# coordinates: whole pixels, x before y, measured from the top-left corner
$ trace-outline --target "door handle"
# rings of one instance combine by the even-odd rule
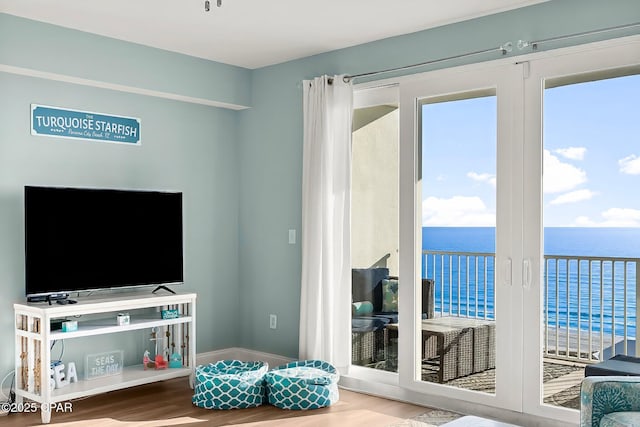
[[[504,263],[504,277],[503,282],[505,286],[511,286],[512,284],[512,262],[511,258],[507,258]]]
[[[529,259],[525,259],[524,261],[523,259],[523,286],[526,290],[531,288],[532,274],[531,263]]]

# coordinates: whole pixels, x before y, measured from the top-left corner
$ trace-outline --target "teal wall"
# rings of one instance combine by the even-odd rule
[[[201,352],[236,346],[240,330],[236,320],[239,308],[238,229],[239,205],[237,111],[13,74],[0,71],[0,296],[0,379],[13,367],[13,301],[24,301],[23,186],[44,185],[173,190],[184,192],[185,260],[185,287],[199,294],[197,349]],[[250,102],[250,71],[214,63],[0,14],[0,64],[58,73],[239,104]],[[37,136],[30,135],[30,103],[135,117],[141,120],[141,146],[133,146]],[[65,360],[75,360],[80,368],[87,346],[94,351],[124,348],[126,360],[141,360],[142,339],[133,333],[88,340],[65,340]],[[70,48],[58,58],[49,50],[51,46]],[[44,40],[48,42],[30,44],[28,40]],[[98,49],[103,56],[93,54]]]
[[[298,355],[299,307],[301,262],[300,245],[287,245],[287,228],[301,229],[302,136],[302,80],[325,74],[353,74],[407,65],[498,46],[510,40],[515,46],[511,56],[532,51],[518,51],[515,45],[518,39],[533,40],[640,22],[640,3],[636,0],[555,0],[534,6],[366,44],[255,70],[252,76],[252,109],[240,112],[240,214],[240,271],[242,303],[242,347],[293,357]],[[540,46],[540,50],[611,37],[632,34],[629,30],[606,35]],[[436,68],[499,58],[500,53],[442,64]],[[269,330],[268,313],[278,313],[278,330]],[[410,73],[428,70],[424,68]]]
[[[300,230],[302,158],[302,80],[323,74],[356,73],[394,67],[496,46],[521,39],[539,39],[640,21],[638,0],[555,0],[539,5],[340,50],[256,70],[244,69],[0,14],[0,66],[12,66],[251,107],[240,112],[124,92],[24,76],[0,71],[0,270],[0,326],[0,373],[3,377],[13,366],[12,302],[24,300],[22,189],[25,184],[168,189],[185,192],[185,286],[198,293],[198,353],[237,346],[292,357],[297,357],[301,255],[300,244],[288,245],[288,228]],[[142,147],[30,136],[29,104],[37,103],[141,118]],[[269,313],[278,314],[278,329],[268,329]],[[140,338],[127,338],[127,348],[138,348]],[[590,38],[596,40],[632,33],[628,31]],[[545,48],[568,46],[565,41]],[[118,348],[118,340],[103,345]],[[69,350],[78,355],[83,349]],[[486,60],[501,56],[489,55]]]
[[[0,63],[13,66],[144,89],[171,93],[238,105],[249,106],[251,101],[250,70],[135,44],[38,22],[0,13]]]

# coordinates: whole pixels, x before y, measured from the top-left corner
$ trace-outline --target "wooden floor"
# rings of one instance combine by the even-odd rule
[[[348,391],[341,389],[339,402],[328,408],[306,411],[286,411],[267,405],[256,408],[224,411],[202,409],[192,405],[191,400],[192,391],[184,378],[171,380],[103,394],[72,401],[72,412],[52,412],[51,425],[56,427],[89,426],[93,427],[138,426],[150,427],[163,426],[216,426],[239,425],[246,427],[253,426],[301,426],[336,426],[345,427],[354,426],[383,427],[428,412],[428,408],[393,401]],[[40,412],[28,414],[15,413],[0,417],[0,425],[4,427],[40,425]]]

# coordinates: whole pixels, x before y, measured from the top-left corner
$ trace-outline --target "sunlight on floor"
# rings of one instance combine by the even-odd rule
[[[162,420],[142,421],[121,421],[110,418],[104,418],[61,423],[51,423],[50,426],[63,427],[70,427],[85,426],[90,423],[92,427],[157,427],[198,423],[207,421],[189,417],[181,417],[179,418],[174,418]]]
[[[266,427],[273,426],[294,427],[317,426],[330,427],[334,426],[338,427],[348,425],[365,425],[368,427],[385,427],[398,422],[403,421],[403,419],[391,416],[368,410],[350,410],[332,413],[328,413],[315,415],[299,416],[282,419],[241,424],[234,424],[234,426],[250,427],[257,426],[262,426]]]

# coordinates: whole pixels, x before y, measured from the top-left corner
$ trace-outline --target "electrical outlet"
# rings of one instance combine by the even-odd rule
[[[276,329],[277,327],[277,315],[275,314],[270,314],[269,321],[269,327],[272,329]]]

